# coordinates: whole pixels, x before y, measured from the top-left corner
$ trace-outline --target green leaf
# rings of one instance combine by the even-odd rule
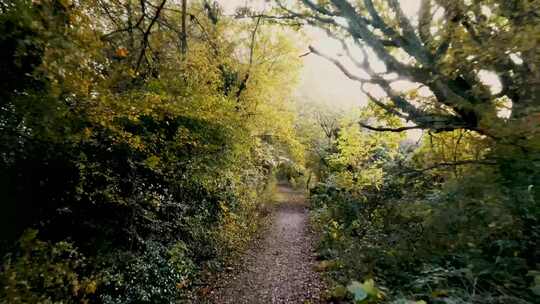
[[[374,297],[378,295],[378,290],[375,286],[373,279],[369,279],[365,281],[364,282],[362,285],[363,290],[370,296],[372,296]]]

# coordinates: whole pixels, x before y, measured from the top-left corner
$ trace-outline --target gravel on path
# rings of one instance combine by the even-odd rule
[[[270,223],[259,242],[255,242],[242,259],[243,266],[224,280],[228,282],[222,282],[222,287],[214,291],[211,296],[212,302],[218,304],[226,304],[289,303],[296,303],[305,304],[322,303],[320,298],[323,288],[323,284],[318,273],[314,271],[315,257],[313,246],[314,240],[309,227],[309,216],[304,196],[286,187],[279,187],[278,195],[280,198],[276,204]]]

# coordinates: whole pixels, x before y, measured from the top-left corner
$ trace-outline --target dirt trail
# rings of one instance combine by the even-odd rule
[[[279,199],[273,213],[273,218],[259,242],[255,242],[243,258],[243,267],[229,278],[222,288],[216,290],[212,296],[213,303],[232,303],[236,304],[249,303],[320,303],[319,297],[323,286],[318,273],[313,270],[315,262],[313,248],[313,241],[308,224],[308,213],[303,195],[293,191],[286,187],[280,187],[278,195]]]

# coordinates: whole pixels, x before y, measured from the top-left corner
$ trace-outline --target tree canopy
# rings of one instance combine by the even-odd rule
[[[307,24],[323,28],[333,37],[341,41],[346,52],[363,76],[347,68],[334,58],[330,58],[348,77],[361,83],[365,89],[367,84],[375,84],[383,90],[389,98],[382,100],[371,95],[371,100],[389,112],[414,123],[418,128],[445,131],[459,129],[471,130],[498,139],[512,136],[514,141],[524,146],[531,137],[537,138],[538,88],[539,70],[536,63],[540,60],[537,50],[539,31],[538,25],[540,5],[539,1],[420,1],[418,16],[407,16],[402,7],[407,4],[389,0],[348,1],[344,0],[318,1],[304,0],[292,8],[278,1],[286,17],[303,19]],[[396,91],[391,85],[398,80],[407,80],[429,90],[430,94],[424,96]],[[491,72],[497,75],[501,84],[500,90],[493,89],[481,77],[481,72]],[[502,118],[497,114],[511,102],[510,119]],[[373,64],[374,57],[385,63],[384,71],[377,71]],[[321,55],[318,50],[311,48],[312,52]],[[518,129],[519,135],[508,131]],[[369,90],[363,90],[370,96]]]

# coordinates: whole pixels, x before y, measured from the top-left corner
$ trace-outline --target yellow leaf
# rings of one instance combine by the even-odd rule
[[[96,281],[92,280],[86,284],[85,289],[85,293],[88,294],[93,294],[95,293],[97,289],[97,285]]]

